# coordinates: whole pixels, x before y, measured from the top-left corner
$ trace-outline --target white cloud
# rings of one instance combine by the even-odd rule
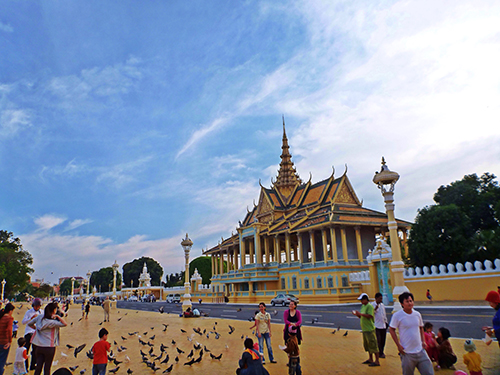
[[[5,32],[12,33],[14,30],[10,24],[7,24],[0,22],[0,30]]]
[[[37,231],[47,231],[61,224],[67,220],[67,218],[65,217],[48,214],[34,219],[34,223],[37,225],[38,229]]]
[[[65,230],[67,231],[75,229],[83,225],[88,224],[93,222],[93,220],[87,219],[76,219],[69,223]]]
[[[20,109],[6,109],[1,111],[0,118],[0,135],[5,136],[11,136],[19,132],[23,129],[31,126],[31,119],[28,111]]]

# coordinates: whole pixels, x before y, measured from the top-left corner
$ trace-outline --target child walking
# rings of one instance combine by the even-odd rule
[[[470,375],[483,375],[482,371],[481,362],[481,356],[475,352],[476,350],[476,346],[472,339],[469,339],[464,342],[464,348],[467,353],[463,355],[463,361],[469,371]]]
[[[283,350],[287,353],[289,358],[288,367],[289,367],[288,372],[289,375],[302,375],[300,363],[300,359],[299,354],[300,354],[298,342],[297,337],[297,327],[293,326],[289,326],[289,338],[286,343],[286,347]]]
[[[23,338],[25,337],[21,337],[17,340],[18,344],[18,348],[16,349],[16,353],[15,357],[13,374],[16,375],[22,375],[27,374],[26,368],[25,366],[25,362],[28,358],[27,352],[27,348],[24,346],[26,342],[27,341]]]
[[[103,327],[99,332],[99,340],[94,344],[92,348],[92,352],[94,355],[93,362],[92,375],[105,375],[108,361],[107,353],[111,350],[111,346],[107,340],[109,332]]]
[[[17,338],[17,333],[19,326],[18,322],[19,321],[15,320],[13,322],[13,332],[12,336],[13,338]]]
[[[433,330],[433,325],[429,322],[424,323],[424,338],[426,345],[426,351],[428,355],[432,362],[436,362],[436,366],[439,370],[439,352],[437,348],[438,344],[437,343],[435,333],[431,330]]]

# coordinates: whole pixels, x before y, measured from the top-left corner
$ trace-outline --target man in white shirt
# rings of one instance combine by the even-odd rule
[[[420,313],[413,309],[414,303],[412,294],[408,292],[404,292],[398,297],[403,309],[395,313],[392,317],[390,324],[390,333],[392,338],[397,346],[401,358],[403,375],[413,375],[416,367],[422,375],[434,375],[434,370],[431,361],[426,353],[423,326],[423,321]],[[399,332],[399,339],[396,333],[396,328]]]
[[[24,337],[26,341],[25,345],[27,349],[27,355],[30,349],[32,335],[35,333],[35,329],[32,328],[27,325],[31,320],[42,314],[41,307],[42,303],[40,298],[35,298],[32,303],[32,308],[28,310],[25,314],[23,318],[22,323],[26,325],[25,330]],[[26,370],[30,371],[35,369],[36,361],[36,352],[35,354],[36,347],[34,344],[31,351],[31,366],[29,366],[28,359],[26,359]]]
[[[385,358],[384,350],[386,341],[387,331],[387,318],[386,313],[385,306],[382,302],[383,297],[381,293],[375,293],[375,302],[371,302],[374,308],[374,321],[377,340],[379,351],[379,358]]]

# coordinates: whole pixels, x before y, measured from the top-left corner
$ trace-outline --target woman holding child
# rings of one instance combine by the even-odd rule
[[[284,340],[286,344],[289,338],[289,327],[291,326],[297,328],[297,340],[300,346],[302,339],[301,328],[302,320],[300,311],[297,310],[297,302],[293,301],[290,301],[289,306],[289,310],[285,310],[284,315],[284,320],[285,324],[284,331]]]

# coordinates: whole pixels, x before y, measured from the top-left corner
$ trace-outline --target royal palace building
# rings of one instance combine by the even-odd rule
[[[347,170],[339,177],[334,177],[334,171],[329,178],[315,183],[302,181],[294,166],[283,121],[282,153],[278,176],[269,189],[261,185],[258,202],[239,224],[237,232],[226,239],[222,238],[219,244],[203,252],[212,259],[212,293],[222,294],[232,302],[267,302],[279,292],[294,294],[304,303],[336,303],[354,301],[360,290],[360,285],[351,285],[349,281],[350,272],[368,271],[367,255],[375,247],[377,234],[387,234],[387,214],[366,208],[357,196],[347,176]],[[404,250],[411,223],[396,219],[399,234]]]

